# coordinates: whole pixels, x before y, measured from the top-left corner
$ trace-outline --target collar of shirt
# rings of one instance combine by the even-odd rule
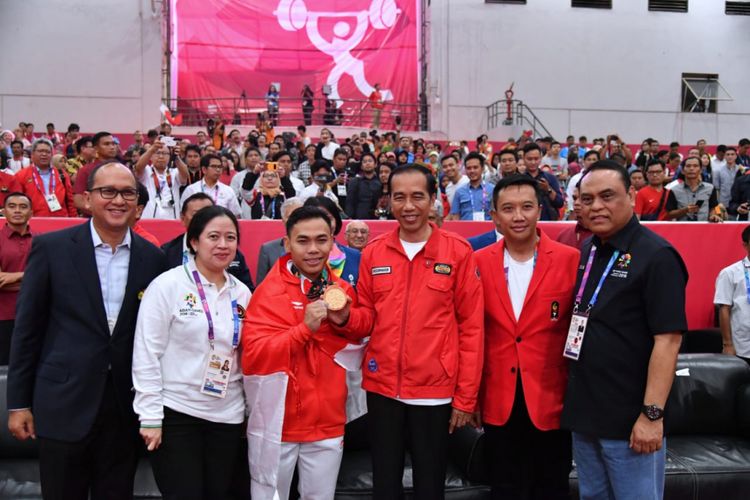
[[[197,268],[194,261],[183,265],[185,269],[187,278],[193,286],[196,286],[192,273],[193,269],[198,273],[201,280],[202,285],[207,288],[212,288],[217,289],[217,294],[221,294],[227,290],[232,291],[236,286],[236,282],[234,277],[225,270],[223,272],[225,283],[221,289],[218,289],[215,284],[211,283]],[[232,293],[231,297],[235,297]]]
[[[93,244],[94,248],[102,246],[109,246],[105,243],[104,243],[98,234],[93,223],[93,218],[90,222],[90,226]],[[117,245],[117,248],[124,247],[130,248],[131,242],[131,237],[130,230],[128,230],[125,235],[121,243]]]
[[[633,215],[629,222],[618,232],[607,241],[607,244],[614,248],[623,252],[628,250],[635,235],[640,226],[639,222],[635,215]],[[601,248],[602,244],[599,236],[595,235],[593,241],[597,248]]]
[[[496,242],[498,242],[502,240],[504,236],[500,232],[495,229]]]
[[[30,226],[27,226],[27,231],[22,235],[17,231],[13,229],[6,223],[2,228],[0,232],[5,238],[9,239],[14,237],[19,238],[32,238],[32,232]]]

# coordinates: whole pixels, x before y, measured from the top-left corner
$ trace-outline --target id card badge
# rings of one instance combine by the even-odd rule
[[[216,352],[212,350],[208,355],[206,367],[201,385],[200,393],[219,398],[224,398],[226,395],[233,360],[232,356]]]
[[[588,316],[576,313],[572,315],[572,317],[566,341],[563,355],[569,359],[578,360],[580,356],[581,349],[588,321]]]
[[[168,210],[172,208],[174,203],[172,199],[170,198],[168,199],[160,198],[160,204],[162,209],[164,209]]]
[[[472,220],[475,221],[485,221],[485,216],[484,212],[473,212],[472,215]]]
[[[342,184],[339,184],[337,187],[337,195],[346,197],[347,195],[347,189],[346,185]]]
[[[50,211],[53,212],[61,210],[62,208],[55,194],[50,194],[45,196],[45,199],[48,205]]]

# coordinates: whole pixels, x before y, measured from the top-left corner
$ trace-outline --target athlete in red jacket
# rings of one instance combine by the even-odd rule
[[[342,312],[330,311],[319,297],[326,283],[335,283],[346,291],[349,303],[356,303],[356,294],[346,282],[336,277],[327,266],[327,259],[334,242],[328,216],[316,207],[304,207],[293,212],[287,222],[286,255],[278,261],[252,296],[242,334],[242,362],[249,413],[248,436],[253,499],[288,498],[295,464],[299,472],[299,487],[301,498],[333,498],[343,447],[343,439],[346,416],[346,369],[360,369],[361,356],[347,362],[358,346],[350,344],[344,335],[349,335],[350,328],[333,330],[333,322],[341,322]],[[357,332],[351,336],[357,338],[366,332]]]
[[[77,213],[73,200],[72,186],[66,172],[61,174],[51,166],[52,145],[47,139],[37,139],[32,146],[32,164],[16,173],[15,177],[24,192],[31,200],[34,217],[76,217]]]
[[[578,250],[553,241],[536,227],[541,208],[540,194],[535,181],[529,177],[514,175],[502,179],[495,188],[493,195],[493,218],[504,236],[503,240],[481,250],[476,255],[485,292],[485,357],[479,404],[486,437],[485,447],[493,490],[493,498],[523,498],[545,500],[569,498],[568,481],[572,458],[569,432],[560,430],[560,418],[567,379],[567,366],[563,352],[571,315],[579,254]]]
[[[393,171],[389,180],[392,212],[399,223],[399,228],[372,241],[362,253],[358,286],[359,306],[352,309],[347,325],[354,331],[372,331],[363,366],[363,388],[368,391],[369,428],[372,444],[374,499],[400,498],[406,435],[409,434],[416,498],[443,499],[448,433],[468,422],[475,408],[481,373],[483,337],[483,293],[471,248],[466,241],[429,223],[428,218],[435,199],[435,182],[431,172],[422,166],[410,165]]]

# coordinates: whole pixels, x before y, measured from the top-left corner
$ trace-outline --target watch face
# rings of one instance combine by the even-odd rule
[[[659,419],[663,417],[663,410],[655,405],[643,406],[643,412],[649,420],[654,421]]]

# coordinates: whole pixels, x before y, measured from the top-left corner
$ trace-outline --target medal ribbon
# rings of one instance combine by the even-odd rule
[[[579,289],[576,295],[576,300],[574,308],[574,313],[577,313],[582,301],[584,289],[588,281],[595,254],[597,250],[595,245],[592,245]],[[598,283],[586,309],[587,314],[592,310],[598,300],[598,296],[605,280],[619,255],[620,251],[616,250],[610,259]]]
[[[40,169],[36,166],[34,166],[32,176],[36,185],[38,189],[43,195],[54,194],[56,185],[56,179],[54,169],[51,167],[49,168],[50,174],[49,191],[46,191],[42,177]]]

